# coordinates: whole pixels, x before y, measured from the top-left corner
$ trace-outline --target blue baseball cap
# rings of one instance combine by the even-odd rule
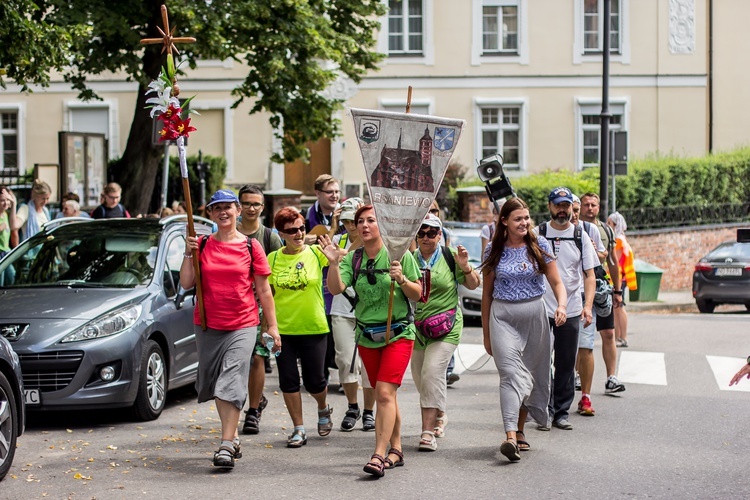
[[[549,201],[555,205],[563,202],[567,202],[572,204],[574,200],[572,192],[568,188],[560,186],[554,189],[550,192],[549,197]]]
[[[211,197],[209,203],[205,206],[209,207],[215,204],[220,203],[232,203],[239,204],[239,200],[233,191],[229,190],[217,190]]]

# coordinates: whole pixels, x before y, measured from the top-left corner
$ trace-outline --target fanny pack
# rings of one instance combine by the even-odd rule
[[[385,337],[387,325],[385,323],[381,324],[364,324],[358,322],[363,335],[369,340],[373,342],[385,342]],[[398,336],[407,328],[408,324],[407,322],[393,322],[391,325],[391,331],[392,333],[391,338]]]
[[[415,321],[415,325],[421,334],[428,339],[438,339],[450,333],[455,325],[457,309],[455,308],[433,315],[421,321]]]

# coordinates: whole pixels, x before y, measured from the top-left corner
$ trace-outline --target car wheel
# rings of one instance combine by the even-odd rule
[[[713,313],[716,306],[716,304],[709,300],[696,300],[696,304],[698,309],[700,313]]]
[[[745,304],[746,310],[750,311],[750,302],[746,303]]]
[[[140,381],[136,398],[133,408],[134,415],[139,420],[146,421],[153,420],[159,417],[165,405],[167,388],[166,365],[161,347],[154,340],[148,340],[144,347],[141,365]]]
[[[11,467],[16,449],[16,443],[19,423],[15,397],[10,385],[4,374],[0,372],[0,481],[4,478]]]

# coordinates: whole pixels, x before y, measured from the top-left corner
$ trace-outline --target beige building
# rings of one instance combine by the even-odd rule
[[[390,8],[378,37],[378,50],[388,55],[379,68],[357,85],[342,79],[329,90],[353,107],[403,111],[409,86],[413,86],[412,111],[467,120],[454,159],[471,168],[485,155],[502,152],[507,172],[522,174],[551,169],[579,170],[599,164],[599,114],[601,109],[603,0],[383,0]],[[661,153],[700,155],[746,143],[750,106],[745,90],[750,68],[743,59],[748,43],[743,23],[750,15],[750,2],[736,0],[612,0],[610,110],[613,115],[611,129],[627,131],[630,157]],[[312,165],[273,165],[268,158],[277,145],[265,115],[248,116],[249,102],[233,110],[231,92],[247,71],[237,63],[205,60],[180,83],[185,96],[197,95],[191,106],[202,113],[193,120],[199,131],[190,137],[189,152],[226,156],[228,161],[227,184],[236,185],[248,182],[263,184],[269,189],[291,188],[311,192],[313,178],[326,171],[341,179],[347,196],[361,193],[364,177],[350,117],[342,112],[343,136],[333,141],[321,141],[314,146]],[[124,148],[135,104],[136,86],[114,76],[98,78],[90,84],[104,100],[82,104],[64,82],[54,81],[50,88],[25,95],[12,86],[0,94],[2,149],[0,169],[29,169],[36,163],[58,163],[57,131],[102,132],[108,135],[110,158],[119,156]]]

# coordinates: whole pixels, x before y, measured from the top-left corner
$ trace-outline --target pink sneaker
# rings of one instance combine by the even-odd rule
[[[594,416],[596,411],[592,408],[590,398],[584,395],[581,399],[578,405],[578,410],[577,410],[580,415],[587,416]]]

